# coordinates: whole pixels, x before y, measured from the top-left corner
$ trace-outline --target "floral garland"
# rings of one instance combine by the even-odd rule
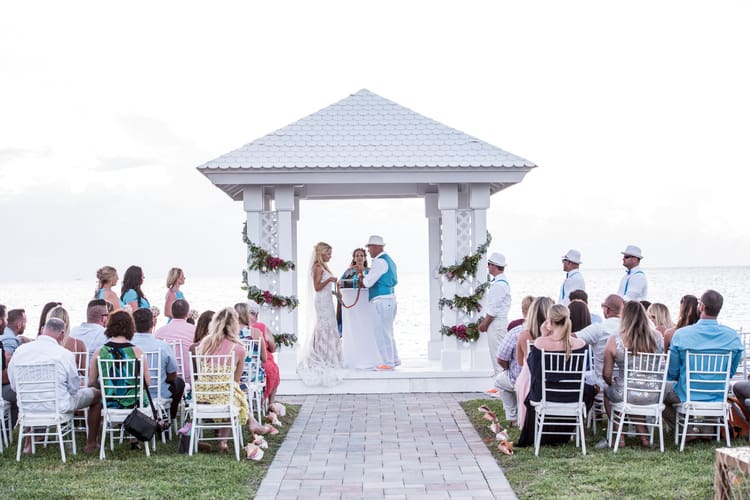
[[[478,265],[482,257],[487,251],[491,242],[492,238],[489,232],[486,233],[486,242],[478,247],[474,254],[465,256],[462,260],[460,264],[456,264],[448,267],[442,266],[438,267],[438,274],[445,275],[448,280],[458,279],[462,284],[466,279],[475,277],[478,269]]]
[[[474,342],[478,340],[480,335],[477,322],[472,322],[465,325],[455,325],[450,327],[446,326],[441,326],[441,333],[445,336],[454,336],[463,342]]]
[[[476,277],[479,263],[483,255],[487,252],[492,239],[491,234],[487,231],[485,243],[477,247],[476,252],[463,258],[461,263],[446,267],[441,265],[438,269],[438,273],[445,276],[449,281],[457,280],[461,283],[468,279]],[[468,314],[477,313],[481,310],[480,302],[490,285],[490,280],[477,286],[473,294],[468,296],[454,295],[452,299],[443,296],[437,304],[441,310],[446,306],[452,309],[458,309]],[[466,343],[478,341],[480,334],[478,327],[479,322],[469,322],[471,323],[451,326],[442,325],[441,334],[445,336],[454,336],[459,340]]]
[[[255,286],[248,286],[246,279],[243,283],[242,289],[247,291],[247,298],[253,300],[259,304],[267,304],[272,307],[279,308],[286,307],[290,312],[298,307],[299,303],[298,299],[294,296],[286,296],[276,295],[268,290],[262,290]]]
[[[292,347],[296,343],[298,339],[295,334],[285,333],[281,333],[272,335],[277,346],[283,345],[287,347]]]
[[[248,256],[247,261],[249,270],[258,270],[263,273],[279,271],[289,271],[295,269],[295,265],[292,261],[288,261],[274,256],[251,241],[247,235],[247,224],[243,224],[243,240],[248,247]]]

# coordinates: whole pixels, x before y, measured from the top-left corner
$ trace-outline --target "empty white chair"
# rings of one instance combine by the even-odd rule
[[[714,427],[716,440],[720,442],[720,428],[724,428],[727,446],[731,446],[728,421],[729,406],[727,400],[731,367],[731,352],[721,353],[707,353],[687,350],[686,355],[686,394],[687,400],[675,405],[676,418],[675,445],[680,435],[680,452],[684,449],[687,436],[700,436],[704,435],[697,432],[689,432],[690,427]]]
[[[62,461],[66,463],[65,444],[70,442],[72,453],[76,455],[75,428],[73,422],[73,413],[62,413],[60,409],[60,400],[57,394],[58,382],[55,363],[45,363],[41,364],[15,364],[15,385],[17,402],[19,410],[18,421],[19,430],[17,450],[17,461],[20,461],[24,438],[30,436],[32,453],[35,453],[35,436],[43,436],[47,440],[53,436],[59,444]],[[47,429],[54,428],[54,433],[50,434]]]
[[[98,359],[99,379],[102,397],[102,418],[103,426],[100,453],[100,459],[105,459],[105,444],[109,433],[110,445],[110,450],[114,450],[115,433],[119,433],[119,441],[122,442],[124,433],[123,422],[135,407],[151,417],[150,406],[144,405],[144,386],[141,366],[145,366],[145,357],[140,359]],[[146,455],[150,457],[149,442],[144,443]]]
[[[204,435],[203,431],[208,429],[215,430],[226,429],[230,430],[237,460],[240,460],[240,449],[242,445],[242,424],[239,419],[240,408],[235,404],[234,395],[234,381],[235,359],[233,351],[230,355],[197,355],[191,356],[196,375],[191,402],[192,428],[189,451],[190,456],[197,450],[198,442],[206,440],[222,440],[227,438],[218,436],[210,437]]]
[[[542,392],[540,401],[530,401],[536,412],[535,443],[535,455],[538,456],[542,434],[569,435],[575,432],[576,440],[576,446],[581,445],[583,455],[586,455],[585,438],[585,430],[586,408],[583,400],[586,368],[588,356],[588,352],[571,353],[568,358],[564,352],[547,352],[541,349],[542,377]],[[544,426],[571,427],[569,431],[549,430],[545,431]]]
[[[607,431],[608,443],[612,446],[614,428],[617,424],[617,431],[614,443],[614,452],[617,453],[624,425],[645,426],[650,429],[647,434],[652,445],[654,428],[659,429],[660,445],[660,451],[664,453],[663,425],[662,414],[665,407],[663,403],[667,371],[669,364],[669,353],[652,354],[648,353],[640,353],[634,356],[626,350],[624,360],[624,371],[625,377],[623,389],[623,401],[611,403],[612,416],[608,424]],[[644,435],[636,431],[634,435]]]

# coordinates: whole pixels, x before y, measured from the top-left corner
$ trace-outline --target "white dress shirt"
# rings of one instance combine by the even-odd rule
[[[503,272],[493,277],[490,286],[486,293],[482,312],[496,319],[504,319],[506,327],[509,312],[511,305],[511,297],[509,284]]]
[[[560,303],[567,306],[570,302],[569,293],[575,290],[585,290],[585,282],[582,274],[579,269],[575,269],[566,273],[566,278],[561,286]]]
[[[646,276],[640,266],[636,266],[626,272],[626,273],[622,278],[619,286],[618,293],[624,300],[646,300],[648,295],[648,289]]]
[[[56,393],[60,411],[64,413],[69,413],[75,410],[74,397],[81,387],[81,382],[76,365],[75,358],[72,352],[59,345],[57,341],[48,335],[39,335],[35,341],[22,344],[15,352],[11,359],[8,370],[10,384],[12,389],[17,392],[16,386],[17,378],[15,365],[22,364],[31,364],[54,363],[57,382]],[[42,412],[54,411],[54,407],[46,403],[37,408],[32,409]]]

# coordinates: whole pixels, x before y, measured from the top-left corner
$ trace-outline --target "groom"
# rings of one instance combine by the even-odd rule
[[[384,364],[376,368],[382,370],[390,370],[401,364],[396,348],[393,332],[393,327],[397,306],[394,288],[397,283],[397,271],[395,263],[384,251],[385,244],[383,238],[377,235],[371,235],[366,246],[372,259],[372,263],[368,274],[364,275],[364,269],[362,265],[357,265],[357,273],[364,286],[369,289],[369,299],[374,307],[374,333],[377,346]]]

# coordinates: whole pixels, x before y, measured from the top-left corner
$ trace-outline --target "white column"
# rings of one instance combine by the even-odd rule
[[[274,193],[274,203],[278,219],[277,235],[278,247],[278,257],[285,260],[293,260],[294,254],[294,232],[295,228],[294,217],[295,203],[293,186],[276,186]],[[294,295],[296,276],[296,271],[279,271],[279,294],[285,296]],[[291,312],[286,309],[279,310],[280,328],[281,332],[290,333],[296,333],[297,319],[296,310]]]
[[[490,205],[490,195],[489,186],[485,184],[472,184],[470,187],[470,194],[469,205],[473,212],[472,219],[472,253],[479,246],[485,243],[487,230],[487,210]],[[490,353],[488,341],[486,334],[480,334],[479,340],[472,346],[471,359],[471,368],[475,370],[492,370],[493,366],[491,361],[490,354],[495,355],[495,353]],[[487,277],[486,255],[480,263],[477,271],[475,284],[478,285],[485,282]]]
[[[457,226],[456,213],[458,206],[458,186],[454,184],[440,184],[438,188],[438,206],[442,224],[441,229],[442,239],[442,265],[448,266],[456,264],[457,253],[456,230]],[[451,336],[442,338],[441,365],[443,370],[461,370],[461,354],[457,347],[456,338]],[[456,324],[457,320],[456,310],[447,307],[442,310],[442,323],[448,326]],[[456,292],[456,282],[442,278],[442,295],[449,298],[453,297]]]
[[[261,243],[261,213],[263,210],[264,202],[261,186],[246,186],[243,190],[243,206],[246,213],[246,220],[247,224],[246,229],[247,236],[251,242],[257,245]],[[260,274],[258,270],[248,271],[248,285],[260,286]],[[247,263],[244,264],[246,269]]]
[[[438,208],[438,193],[430,193],[425,196],[425,214],[428,220],[428,269],[429,291],[429,323],[428,360],[441,360],[442,336],[440,332],[441,324],[441,314],[438,304],[441,294],[441,277],[436,271],[441,264],[440,255],[440,212]]]

